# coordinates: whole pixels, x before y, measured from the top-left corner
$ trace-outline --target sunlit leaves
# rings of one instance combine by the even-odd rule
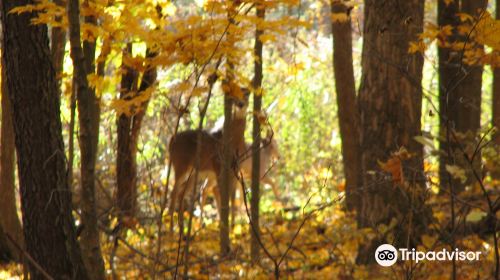
[[[276,41],[276,36],[272,34],[264,34],[260,36],[259,35],[259,40],[263,43],[269,42],[273,42]]]
[[[491,14],[485,13],[481,18],[477,24],[475,28],[475,38],[478,43],[491,47],[493,50],[500,51],[500,20],[496,20],[492,18]]]
[[[143,104],[150,100],[151,96],[155,89],[155,87],[150,87],[144,91],[139,93],[133,92],[128,93],[124,98],[116,99],[111,103],[110,107],[116,111],[118,115],[124,114],[128,116],[134,115],[143,110]]]
[[[469,65],[475,65],[479,64],[496,66],[500,65],[500,59],[498,55],[500,48],[500,21],[494,19],[489,13],[485,11],[477,18],[465,13],[457,13],[460,24],[454,28],[450,25],[446,25],[439,28],[434,23],[428,23],[423,33],[420,34],[418,40],[409,44],[408,53],[424,53],[430,44],[436,41],[438,46],[442,48],[448,48],[460,54],[463,59],[463,63]],[[487,52],[482,46],[490,47],[491,51]]]
[[[423,53],[426,51],[427,47],[427,46],[424,42],[420,41],[416,42],[410,42],[409,49],[408,48],[408,53],[413,54],[419,52],[419,53]]]
[[[466,217],[466,221],[473,222],[477,222],[484,218],[487,214],[486,212],[478,210],[472,210]]]
[[[453,177],[453,178],[458,179],[463,183],[465,183],[467,179],[466,173],[464,169],[459,166],[455,165],[446,165],[445,167],[447,172]]]
[[[331,16],[331,18],[332,22],[337,23],[341,23],[349,21],[349,16],[345,13],[333,13]]]
[[[95,74],[91,74],[87,76],[87,77],[89,84],[89,86],[95,89],[96,93],[97,96],[101,96],[104,91],[108,91],[112,90],[111,86],[112,86],[115,81],[114,81],[112,77],[106,76],[99,76]]]
[[[67,21],[66,12],[65,8],[57,5],[53,2],[48,0],[42,0],[32,5],[19,6],[8,12],[18,14],[29,12],[28,13],[36,12],[37,16],[32,19],[32,24],[50,24],[55,27],[67,26]]]

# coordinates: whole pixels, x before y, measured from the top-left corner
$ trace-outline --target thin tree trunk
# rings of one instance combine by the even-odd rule
[[[131,180],[135,180],[135,166],[130,158],[129,145],[130,137],[128,137],[128,132],[130,129],[131,118],[122,113],[118,118],[117,123],[117,142],[118,140],[117,153],[117,204],[120,211],[120,217],[131,216],[133,211],[135,208],[135,191],[129,187],[136,184]],[[131,92],[137,89],[137,81],[138,73],[133,69],[129,67],[122,62],[122,75],[120,89],[120,98],[124,98]],[[132,54],[133,47],[132,43],[128,43],[122,54],[122,61],[124,61],[126,57]]]
[[[68,137],[68,179],[70,190],[74,195],[73,182],[73,175],[74,153],[74,139],[75,129],[76,107],[76,82],[73,76],[72,83],[71,93],[70,100],[70,118],[68,132],[69,136]]]
[[[24,241],[22,233],[22,228],[18,214],[16,203],[15,170],[15,152],[14,133],[12,119],[12,111],[10,102],[8,98],[5,63],[3,62],[4,50],[2,46],[1,89],[1,111],[0,156],[0,194],[2,194],[3,200],[0,209],[0,224],[5,232],[10,236],[19,247],[24,248]],[[15,245],[8,242],[9,247],[13,258],[20,263],[23,253],[19,251]]]
[[[55,74],[60,86],[60,82],[62,78],[63,66],[65,52],[66,40],[66,29],[59,27],[53,27],[51,31],[51,59],[55,70]],[[54,0],[55,5],[65,8],[65,1],[61,0]],[[61,22],[61,18],[57,17],[56,20]]]
[[[45,273],[55,277],[69,279],[88,279],[75,233],[74,220],[71,213],[71,200],[66,173],[66,164],[60,116],[60,98],[54,71],[50,56],[47,25],[33,25],[31,20],[37,16],[36,12],[18,15],[8,13],[12,8],[36,3],[30,0],[20,0],[18,1],[2,1],[2,19],[4,34],[5,57],[9,98],[12,105],[15,140],[18,158],[19,176],[23,217],[24,234],[27,252],[38,265],[29,262],[28,267],[31,279],[43,279]]]
[[[132,217],[135,215],[137,200],[137,165],[136,160],[138,137],[149,101],[149,99],[142,104],[133,115],[120,114],[118,122],[118,131],[117,174],[117,197],[118,203],[122,216]],[[122,90],[120,94],[120,98],[131,98],[127,96],[135,87],[137,76],[134,70],[125,66],[126,72],[122,78]],[[157,72],[156,67],[149,66],[146,70],[143,75],[137,95],[143,94],[156,82]],[[153,59],[158,53],[152,52],[148,48],[146,51],[146,59]]]
[[[463,63],[459,73],[453,73],[461,79],[455,81],[456,91],[449,95],[449,109],[448,113],[450,117],[451,125],[458,139],[454,137],[450,140],[453,151],[453,157],[452,161],[466,171],[466,175],[467,179],[464,183],[459,180],[454,180],[453,184],[454,192],[458,193],[464,190],[466,186],[472,185],[475,181],[473,172],[463,155],[462,150],[457,146],[461,145],[468,151],[473,151],[478,143],[477,134],[480,128],[481,110],[482,81],[483,67],[480,63],[469,65]],[[461,11],[479,18],[481,12],[487,7],[487,0],[462,0]],[[473,165],[477,173],[481,174],[481,155],[475,157],[475,161]],[[468,40],[467,44],[476,48],[483,48],[483,46],[476,45],[469,39],[461,38],[461,40]]]
[[[340,0],[332,0],[331,9],[332,14],[344,13],[348,15],[348,20],[344,22],[332,21],[333,43],[333,65],[335,77],[335,83],[337,95],[338,115],[340,131],[342,139],[342,154],[346,184],[345,188],[346,200],[346,205],[348,210],[357,210],[361,204],[361,196],[359,192],[362,178],[360,145],[359,140],[359,114],[356,96],[356,92],[354,76],[352,49],[352,30],[350,16],[350,8]]]
[[[257,28],[255,36],[254,55],[255,59],[254,64],[254,76],[252,84],[254,90],[253,119],[253,124],[252,139],[253,137],[252,154],[251,195],[251,211],[252,229],[250,229],[251,233],[251,259],[254,264],[259,260],[260,250],[260,245],[258,241],[260,237],[259,207],[260,203],[260,180],[261,176],[260,171],[260,161],[261,131],[259,116],[262,111],[262,90],[263,68],[263,44],[259,37],[263,34],[263,30]],[[261,6],[257,6],[256,16],[263,21],[265,20],[265,7]]]
[[[231,243],[229,235],[230,230],[229,219],[230,209],[229,204],[230,198],[234,197],[235,181],[233,166],[237,149],[236,143],[242,135],[235,131],[235,125],[233,122],[233,99],[230,95],[234,85],[234,72],[235,58],[228,55],[226,66],[226,85],[230,91],[224,92],[224,119],[222,141],[221,169],[218,180],[218,184],[220,193],[220,218],[221,220],[219,225],[220,231],[220,252],[223,257],[230,252],[230,247]],[[231,3],[227,15],[230,26],[235,24],[234,16],[236,15],[236,3]],[[225,39],[230,43],[234,41],[234,35],[229,28]],[[233,221],[234,224],[234,216]]]
[[[224,118],[222,142],[222,155],[221,172],[219,180],[221,204],[220,209],[220,247],[221,255],[226,255],[230,252],[229,225],[229,214],[230,210],[229,205],[230,193],[235,184],[233,175],[232,164],[234,157],[234,150],[231,144],[231,133],[228,133],[231,128],[232,114],[233,102],[232,98],[226,92],[224,95]]]
[[[441,182],[451,181],[451,190],[456,194],[462,192],[466,186],[474,183],[474,177],[467,162],[463,155],[461,146],[466,150],[473,150],[477,144],[477,134],[480,127],[482,78],[483,68],[480,64],[468,65],[459,60],[463,57],[462,51],[454,51],[444,48],[439,48],[440,95],[440,134],[441,138],[440,145],[441,154],[440,161],[440,174]],[[457,0],[456,0],[449,4],[439,1],[438,6],[438,20],[440,26],[450,25],[456,28],[460,22],[457,16],[459,12],[466,13],[478,17],[482,9],[486,8],[487,0],[461,0],[461,9]],[[465,170],[467,179],[464,183],[459,178],[451,177],[448,181],[447,176],[451,176],[446,170],[446,165],[455,165]],[[468,40],[466,43],[468,47],[482,48],[463,36],[458,36],[455,32],[447,41],[456,42]],[[477,156],[474,165],[476,169],[481,169],[481,157]],[[442,184],[442,189],[448,191],[450,188]]]
[[[494,135],[493,142],[500,148],[500,67],[493,67],[493,101],[492,110],[493,112],[492,125],[498,129]],[[500,0],[496,0],[496,19],[500,21]],[[492,172],[492,176],[496,179],[500,179],[500,170],[495,170],[497,171]]]
[[[450,165],[454,164],[450,157],[449,145],[447,137],[447,128],[451,124],[447,122],[450,118],[450,111],[449,102],[452,97],[456,95],[456,88],[454,84],[460,71],[460,57],[449,48],[438,47],[439,65],[439,104],[440,132],[439,145],[440,149],[439,162],[439,170],[441,193],[447,193],[450,188],[447,182],[451,182],[452,186],[459,182],[453,178],[449,178],[450,174],[446,171],[446,165]],[[438,23],[440,27],[450,26],[454,29],[460,24],[457,14],[460,10],[459,0],[455,0],[447,4],[442,0],[438,0]],[[458,35],[455,31],[447,40],[451,42],[458,41]]]
[[[75,71],[76,89],[78,104],[80,130],[79,134],[81,157],[81,194],[82,224],[84,225],[80,240],[85,263],[91,279],[105,279],[104,264],[102,257],[100,245],[95,202],[95,166],[97,154],[100,114],[100,101],[93,90],[88,86],[87,75],[94,73],[95,47],[95,42],[83,41],[83,50],[81,43],[79,18],[80,14],[78,0],[68,0],[68,17],[70,25],[70,33],[71,55]],[[96,25],[96,19],[90,16],[85,18],[85,22]],[[87,0],[83,4],[88,5]]]
[[[363,185],[362,209],[358,213],[359,226],[376,228],[381,224],[390,224],[395,218],[396,226],[393,231],[394,240],[377,240],[362,247],[357,261],[363,263],[372,262],[375,248],[382,243],[391,243],[398,247],[411,247],[419,244],[421,236],[425,231],[432,215],[424,204],[425,178],[423,174],[423,147],[413,138],[421,134],[421,114],[422,92],[421,85],[423,60],[421,56],[408,54],[408,45],[422,32],[424,9],[424,0],[391,1],[365,0],[365,16],[362,70],[363,76],[359,96],[361,119],[361,138]],[[379,162],[385,162],[399,151],[402,172],[399,179],[394,173],[391,179],[380,167]],[[403,146],[411,156],[400,151]]]

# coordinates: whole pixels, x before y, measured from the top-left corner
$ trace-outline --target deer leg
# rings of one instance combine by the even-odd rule
[[[174,213],[176,205],[177,195],[180,182],[176,177],[176,179],[170,197],[169,207],[168,211],[170,218],[170,231],[173,232],[174,222]]]
[[[204,211],[203,209],[206,204],[207,197],[210,192],[214,192],[213,193],[215,197],[217,210],[219,209],[218,198],[218,193],[216,193],[217,185],[216,180],[215,182],[212,178],[208,177],[206,181],[205,187],[201,190],[200,209],[200,218],[203,224],[203,215]]]
[[[231,227],[234,228],[235,224],[235,220],[237,208],[237,205],[235,204],[236,200],[236,192],[238,187],[236,186],[240,186],[240,181],[235,176],[233,183],[231,187],[230,193],[231,215]]]
[[[213,189],[215,201],[219,219],[221,218],[221,202],[219,186],[217,184]]]
[[[200,219],[203,226],[203,222],[204,206],[205,206],[208,193],[209,189],[208,188],[209,180],[206,180],[205,185],[201,188],[200,192]]]
[[[266,176],[267,177],[262,178],[262,183],[269,185],[270,185],[273,192],[277,200],[280,201],[282,200],[281,195],[277,186],[274,181],[270,178]]]
[[[189,182],[192,181],[188,179],[187,183],[186,181],[184,185],[184,186],[179,194],[177,198],[179,204],[178,213],[178,219],[179,231],[182,232],[183,232],[183,225],[184,219],[183,221],[184,215],[184,200],[186,193],[186,192],[190,185]]]

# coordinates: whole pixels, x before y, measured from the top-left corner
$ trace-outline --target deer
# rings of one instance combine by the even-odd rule
[[[260,182],[265,185],[269,185],[277,199],[282,200],[277,186],[272,178],[268,174],[272,167],[279,157],[278,146],[276,141],[273,137],[269,137],[262,140],[260,147]],[[217,208],[220,208],[220,195],[217,186],[217,181],[212,178],[207,178],[205,185],[201,191],[200,207],[201,211],[200,217],[203,217],[203,209],[206,204],[208,194],[213,192]],[[246,152],[249,156],[244,157],[239,164],[240,173],[242,177],[241,180],[250,180],[252,175],[252,163],[251,144],[245,143]],[[232,221],[234,221],[235,211],[236,213],[235,204],[235,197],[237,186],[233,186],[236,188],[231,191],[231,213]],[[215,132],[219,134],[219,131]]]
[[[175,182],[171,193],[168,212],[171,217],[171,231],[173,228],[173,216],[177,206],[179,213],[179,223],[182,227],[182,216],[184,199],[187,193],[195,189],[192,185],[198,183],[194,181],[197,157],[196,153],[199,136],[200,142],[200,150],[198,172],[199,183],[206,179],[212,182],[216,182],[222,167],[222,133],[231,133],[231,143],[236,155],[242,155],[245,149],[244,134],[246,126],[246,114],[248,103],[249,90],[245,88],[238,88],[243,94],[243,99],[235,99],[229,131],[221,131],[213,132],[193,130],[188,130],[180,132],[170,138],[169,149],[169,153],[174,171]],[[220,203],[218,202],[218,209],[220,209]],[[197,194],[192,194],[195,198]],[[218,193],[218,186],[216,190]]]

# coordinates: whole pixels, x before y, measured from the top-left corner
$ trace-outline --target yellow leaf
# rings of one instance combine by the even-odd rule
[[[254,89],[254,94],[258,96],[262,96],[264,92],[262,88],[256,88],[258,89]]]
[[[289,75],[295,76],[296,75],[301,71],[305,69],[305,67],[304,63],[300,62],[289,66],[288,71]]]
[[[408,52],[409,54],[413,54],[418,52],[423,53],[425,52],[427,48],[426,44],[422,41],[417,41],[419,42],[410,42]]]
[[[452,33],[453,27],[450,25],[446,25],[442,27],[441,28],[440,32],[442,36],[448,36],[452,35]]]
[[[474,19],[471,15],[464,13],[459,13],[457,14],[461,22],[462,20],[462,22],[469,21],[473,21]]]
[[[427,235],[423,235],[422,238],[422,244],[426,247],[424,248],[429,249],[433,248],[437,240],[437,237]]]
[[[338,191],[342,192],[345,191],[345,181],[344,181],[339,184],[337,186]]]
[[[170,16],[174,15],[176,13],[177,9],[175,5],[171,2],[169,1],[163,8],[163,14]]]
[[[456,179],[460,179],[463,184],[466,180],[467,180],[465,172],[465,170],[460,167],[456,165],[446,165],[445,168],[452,176],[452,177]]]
[[[487,213],[484,212],[479,210],[473,210],[467,215],[466,220],[466,221],[471,222],[477,222],[484,218],[486,215],[487,217]]]
[[[500,20],[496,20],[492,18],[491,14],[485,13],[481,18],[477,25],[475,29],[475,39],[478,43],[489,46],[495,50],[500,50]]]
[[[402,182],[403,180],[403,176],[401,160],[397,157],[392,157],[385,162],[378,162],[382,170],[387,172],[391,174],[394,182]]]
[[[202,93],[207,91],[209,89],[206,87],[197,87],[192,91],[191,95],[194,96],[201,96]]]
[[[144,58],[138,56],[134,57],[128,56],[124,56],[123,59],[123,64],[140,72],[144,72],[145,70],[144,62]]]
[[[332,22],[336,23],[341,23],[348,22],[349,20],[349,16],[345,13],[333,13],[331,16],[331,18]]]
[[[261,36],[260,34],[259,39],[263,44],[269,41],[273,42],[276,41],[276,36],[272,34],[267,33],[262,35]]]
[[[179,93],[187,92],[191,87],[191,83],[187,81],[186,81],[179,83],[171,87],[170,92],[174,92]]]
[[[33,5],[26,5],[22,6],[19,6],[14,8],[9,11],[9,14],[14,14],[14,13],[19,15],[19,14],[27,12],[31,13],[35,8],[35,6]]]

